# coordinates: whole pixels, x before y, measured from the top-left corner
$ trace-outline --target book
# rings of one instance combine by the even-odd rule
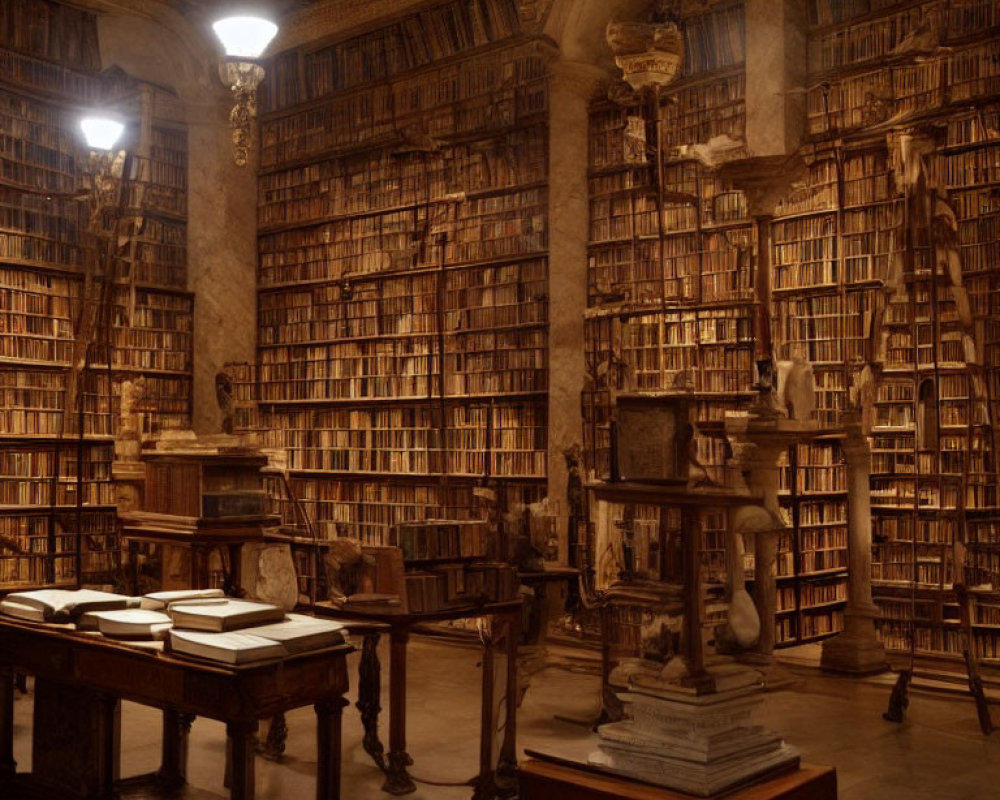
[[[46,622],[44,609],[34,606],[21,603],[9,599],[0,600],[0,613],[20,619],[35,622]]]
[[[22,607],[29,607],[41,611],[42,621],[61,623],[73,621],[85,612],[102,610],[123,609],[133,605],[137,602],[136,598],[124,595],[87,589],[70,590],[60,589],[42,589],[23,592],[15,592],[8,595],[5,601],[11,611],[23,611]],[[22,614],[21,619],[27,618]]]
[[[168,612],[174,623],[174,627],[208,631],[231,631],[262,624],[279,622],[284,619],[284,610],[274,604],[228,598],[226,602],[192,603],[176,603],[168,607]]]
[[[286,651],[283,645],[272,640],[241,631],[210,632],[173,629],[169,631],[169,648],[171,652],[198,657],[234,665],[239,665],[284,657]]]
[[[143,595],[139,602],[142,608],[157,610],[163,609],[176,602],[195,600],[200,600],[208,598],[225,598],[222,589],[216,588],[208,589],[185,589],[154,592]]]
[[[90,611],[81,615],[77,623],[78,630],[96,630],[105,636],[123,638],[148,639],[164,639],[168,630],[174,626],[172,620],[166,613],[142,608],[126,608],[102,611]]]
[[[279,643],[284,646],[287,653],[297,653],[341,644],[344,640],[345,624],[336,621],[299,614],[290,613],[280,622],[245,629],[246,633]]]
[[[347,596],[343,603],[344,608],[365,612],[378,613],[406,613],[407,609],[403,604],[401,596],[397,594],[379,593],[356,593]]]

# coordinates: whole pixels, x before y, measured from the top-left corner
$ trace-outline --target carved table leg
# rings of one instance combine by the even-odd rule
[[[101,692],[96,699],[99,711],[97,719],[98,729],[97,735],[98,747],[97,779],[100,787],[101,797],[110,800],[114,797],[114,785],[120,776],[120,699],[116,696]]]
[[[386,780],[382,787],[384,791],[397,795],[406,794],[415,791],[416,787],[406,768],[412,764],[412,760],[406,751],[405,731],[406,725],[406,651],[409,634],[409,630],[393,627],[390,636],[390,717],[389,748]]]
[[[381,672],[377,649],[380,636],[378,632],[364,634],[359,671],[358,698],[356,705],[359,711],[364,730],[363,748],[383,771],[387,770],[383,745],[378,736],[378,719],[380,711],[380,692]]]
[[[230,768],[229,783],[231,800],[253,800],[255,791],[254,754],[253,739],[259,723],[255,720],[251,722],[228,722],[226,726]]]
[[[161,764],[158,774],[161,784],[170,789],[175,789],[185,784],[188,752],[188,740],[192,723],[196,719],[194,715],[180,712],[174,709],[164,709],[162,719],[162,749]]]
[[[7,664],[0,664],[0,782],[12,779],[16,771],[16,763],[13,756],[14,734],[13,715],[15,682],[13,666]]]
[[[341,697],[323,699],[314,706],[317,716],[317,787],[316,796],[317,800],[339,800],[340,796],[342,708],[349,702]]]
[[[288,729],[284,712],[278,712],[271,718],[264,743],[258,747],[258,751],[261,756],[270,760],[280,760],[284,752],[288,733]]]
[[[493,758],[495,721],[493,713],[493,704],[495,691],[494,680],[494,647],[493,628],[494,620],[491,616],[485,620],[482,632],[483,649],[482,662],[480,753],[479,773],[475,781],[473,800],[493,800],[497,793],[492,762]]]
[[[520,703],[520,694],[518,685],[517,652],[520,635],[520,614],[512,614],[507,617],[505,626],[506,646],[506,685],[504,731],[496,773],[497,794],[501,797],[516,797],[518,793],[516,749],[516,721],[517,709]]]

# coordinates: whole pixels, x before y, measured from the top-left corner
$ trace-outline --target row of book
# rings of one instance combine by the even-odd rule
[[[931,3],[904,8],[896,12],[846,26],[818,32],[809,37],[809,62],[808,67],[810,72],[823,72],[840,67],[874,61],[894,54],[897,47],[920,26],[925,23]]]
[[[404,560],[439,560],[477,558],[486,558],[489,545],[488,531],[485,522],[480,520],[459,521],[443,520],[421,520],[396,526],[390,533],[388,545],[401,548]]]
[[[541,182],[547,173],[544,127],[534,126],[504,133],[484,144],[474,145],[466,142],[434,144],[432,151],[410,153],[386,148],[304,164],[264,173],[260,177],[258,192],[259,221],[262,225],[285,221],[297,221],[319,215],[371,215],[404,206],[413,206],[424,209],[451,202],[460,191],[468,195],[512,189]],[[281,216],[281,204],[298,203]],[[523,157],[514,160],[512,150],[520,152]]]
[[[76,68],[95,71],[101,68],[100,51],[98,41],[97,16],[92,12],[48,0],[9,0],[0,14],[0,46],[28,53],[51,61],[65,64]]]
[[[429,481],[385,481],[368,477],[350,478],[346,476],[324,478],[293,476],[292,487],[307,509],[320,538],[351,536],[369,544],[386,545],[390,529],[402,523],[430,519],[447,519],[451,520],[482,519],[486,513],[475,493],[476,482],[471,480],[453,480],[444,488],[436,478]],[[544,485],[526,481],[500,484],[498,488],[500,508],[523,508],[544,496]]]
[[[524,262],[519,264],[448,271],[443,275],[421,274],[410,277],[394,277],[381,280],[325,285],[306,290],[262,293],[258,309],[258,327],[261,345],[307,343],[365,337],[431,335],[439,332],[480,331],[545,323],[547,313],[544,262]]]
[[[300,68],[297,53],[290,52],[274,60],[274,71],[270,70],[262,92],[262,106],[269,111],[404,75],[408,72],[489,44],[514,37],[521,29],[514,0],[502,0],[498,3],[481,0],[452,0],[406,16],[385,26],[303,54]]]
[[[846,520],[837,527],[799,529],[799,545],[802,550],[847,550],[847,535]]]

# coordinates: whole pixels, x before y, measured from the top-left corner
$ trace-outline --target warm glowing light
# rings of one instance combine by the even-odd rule
[[[81,120],[80,125],[87,144],[92,149],[109,151],[114,148],[124,130],[124,124],[117,120],[105,117],[88,117]]]
[[[234,16],[217,21],[212,25],[213,29],[225,48],[226,55],[232,57],[259,58],[278,31],[277,25],[263,18],[244,16]]]

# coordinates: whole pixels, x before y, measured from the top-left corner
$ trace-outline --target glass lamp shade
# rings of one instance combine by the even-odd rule
[[[98,117],[88,117],[81,120],[80,125],[88,147],[94,150],[101,150],[108,151],[112,150],[119,139],[125,127],[123,123],[115,119]]]
[[[235,16],[216,21],[212,27],[224,47],[227,56],[256,59],[260,57],[267,46],[277,33],[278,29],[277,25],[263,18],[244,16]]]

